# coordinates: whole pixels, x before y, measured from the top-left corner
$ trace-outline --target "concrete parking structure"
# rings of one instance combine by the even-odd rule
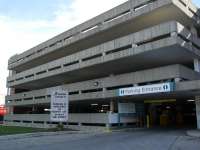
[[[57,123],[51,121],[49,112],[45,111],[50,109],[51,96],[52,92],[59,89],[63,89],[69,92],[69,120],[65,124],[66,126],[78,129],[90,126],[105,126],[109,127],[117,125],[126,125],[131,124],[142,127],[157,126],[191,126],[200,128],[200,103],[199,105],[200,86],[200,13],[197,7],[189,0],[130,0],[106,12],[51,39],[21,54],[15,55],[9,59],[8,66],[10,73],[7,79],[8,94],[6,97],[6,105],[11,112],[5,116],[4,124],[11,125],[45,127],[54,127]]]

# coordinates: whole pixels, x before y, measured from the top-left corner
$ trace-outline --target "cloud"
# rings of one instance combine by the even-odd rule
[[[96,0],[73,0],[73,3],[68,7],[64,5],[60,5],[58,11],[55,12],[56,17],[55,21],[55,25],[58,26],[60,26],[62,28],[69,28],[81,23],[108,10],[128,0],[100,0],[102,1]]]
[[[46,27],[43,22],[32,22],[16,21],[12,21],[12,19],[8,17],[4,16],[0,16],[0,39],[1,43],[0,68],[1,72],[0,77],[0,94],[5,96],[6,92],[6,77],[8,76],[7,65],[7,64],[9,57],[17,53],[19,53],[27,49],[28,49],[36,44],[45,40],[51,36],[53,36],[52,32],[48,33],[49,32],[41,31],[37,32],[37,28],[38,26],[42,27]],[[1,95],[0,100],[0,104],[2,104],[4,100]]]
[[[56,11],[51,13],[55,16],[50,20],[40,20],[40,19],[32,21],[33,20],[23,20],[12,18],[8,16],[0,14],[0,39],[1,43],[0,68],[1,72],[0,77],[0,104],[4,103],[4,97],[6,94],[6,78],[8,75],[7,66],[7,62],[9,58],[17,53],[20,53],[30,48],[35,46],[40,43],[47,40],[52,37],[62,32],[89,19],[98,15],[103,12],[112,8],[128,0],[92,0],[73,0],[70,5],[59,4]]]

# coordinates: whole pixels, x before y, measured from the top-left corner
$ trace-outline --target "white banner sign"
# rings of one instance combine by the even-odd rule
[[[50,117],[51,121],[58,122],[66,122],[68,119],[68,107],[69,103],[68,96],[68,92],[63,90],[59,90],[52,92],[51,97],[51,113]]]
[[[136,113],[136,111],[135,104],[133,103],[118,103],[118,110],[119,108],[118,113]]]
[[[172,82],[168,82],[168,83],[155,84],[151,85],[141,86],[136,87],[126,88],[119,89],[119,96],[127,96],[134,95],[149,94],[155,93],[168,92],[173,91],[173,84]]]

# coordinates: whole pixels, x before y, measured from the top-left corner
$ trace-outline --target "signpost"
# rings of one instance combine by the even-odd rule
[[[68,121],[68,104],[69,106],[68,92],[63,90],[59,90],[52,92],[51,97],[51,112],[50,117],[51,121],[56,122],[61,122],[59,123],[66,122]]]

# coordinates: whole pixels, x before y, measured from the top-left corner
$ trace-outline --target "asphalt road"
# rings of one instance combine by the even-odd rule
[[[59,135],[41,136],[25,137],[25,138],[18,136],[18,138],[11,138],[9,139],[5,138],[5,139],[1,137],[0,146],[0,150],[200,150],[200,138],[196,138],[190,137],[185,135],[185,131],[181,130],[141,130],[139,131],[119,132],[105,133],[101,134],[91,133],[83,133],[67,134]]]

